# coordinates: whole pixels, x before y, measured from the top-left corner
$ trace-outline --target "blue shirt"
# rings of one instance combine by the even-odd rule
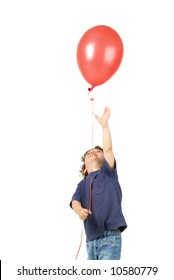
[[[83,208],[89,209],[90,201],[92,206],[92,214],[89,214],[87,218],[84,222],[85,231],[86,235],[86,241],[92,240],[102,236],[105,230],[109,230],[118,229],[122,232],[127,226],[124,216],[122,212],[121,204],[122,198],[122,193],[118,178],[116,167],[116,162],[114,168],[111,168],[108,164],[104,158],[103,164],[100,170],[91,173],[84,179],[80,181],[72,198],[72,201],[76,200],[80,202]],[[92,199],[90,193],[90,184],[92,184]]]

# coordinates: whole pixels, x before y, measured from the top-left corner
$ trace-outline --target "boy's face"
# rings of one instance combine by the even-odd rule
[[[103,152],[100,150],[95,148],[90,150],[86,153],[85,158],[85,166],[87,167],[92,161],[96,161],[101,164],[103,162],[104,156]]]

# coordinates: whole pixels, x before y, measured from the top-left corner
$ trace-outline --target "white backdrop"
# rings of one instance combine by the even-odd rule
[[[138,265],[158,265],[159,262],[168,260],[173,252],[173,236],[174,232],[173,221],[173,167],[174,149],[173,122],[174,118],[173,101],[174,87],[173,83],[174,47],[173,27],[174,23],[172,1],[107,0],[69,1],[36,0],[22,1],[0,1],[0,206],[0,258],[3,263],[14,263],[14,269],[19,265],[41,262],[50,264],[60,260],[65,262],[74,260],[80,242],[82,223],[70,208],[69,203],[79,180],[80,156],[91,146],[91,102],[87,90],[89,86],[83,78],[77,66],[76,55],[77,44],[85,31],[96,25],[103,24],[114,28],[121,36],[124,46],[124,57],[119,69],[111,79],[93,90],[95,113],[101,114],[105,105],[111,108],[110,126],[112,134],[114,150],[117,161],[119,179],[123,193],[123,211],[129,226],[123,234],[122,261],[128,265],[131,261]],[[94,127],[94,144],[102,144],[101,129],[95,120]],[[86,261],[85,235],[78,260]]]

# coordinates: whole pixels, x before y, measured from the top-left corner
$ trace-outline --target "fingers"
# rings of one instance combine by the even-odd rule
[[[110,108],[107,106],[105,106],[105,110],[108,111],[110,111]]]
[[[103,115],[100,117],[99,116],[95,114],[95,118],[98,120],[100,120],[103,116],[108,115],[110,115],[110,109],[107,105],[104,109]]]
[[[99,122],[100,119],[98,115],[95,115],[95,117]]]
[[[110,108],[109,107],[105,107],[104,115],[106,112],[106,114],[110,114]]]

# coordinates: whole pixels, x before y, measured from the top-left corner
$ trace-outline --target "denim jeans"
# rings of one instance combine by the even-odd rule
[[[104,232],[103,236],[100,237],[91,241],[87,241],[86,245],[88,256],[88,260],[120,260],[121,254],[121,233],[120,231],[116,229],[117,230],[108,230]]]

